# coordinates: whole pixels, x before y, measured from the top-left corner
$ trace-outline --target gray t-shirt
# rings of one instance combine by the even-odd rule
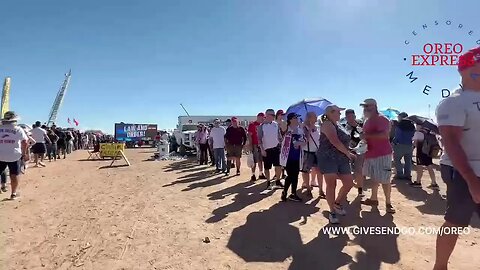
[[[463,127],[463,136],[460,142],[461,145],[466,154],[469,163],[476,175],[480,177],[480,92],[476,91],[464,90],[455,93],[449,97],[441,101],[437,108],[437,121],[439,126],[450,126]],[[451,165],[447,152],[446,155],[442,157],[442,164]]]

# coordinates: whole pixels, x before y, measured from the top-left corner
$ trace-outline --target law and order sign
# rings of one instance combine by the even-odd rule
[[[423,45],[421,51],[411,54],[409,58],[405,57],[403,61],[408,61],[410,67],[418,68],[423,67],[429,68],[434,67],[457,67],[459,58],[463,53],[476,45],[480,45],[480,39],[475,39],[474,31],[469,29],[462,24],[458,23],[454,24],[451,20],[441,21],[436,21],[429,25],[426,24],[422,25],[422,30],[417,31],[417,30],[412,31],[413,38],[404,40],[405,45],[412,46],[411,43],[415,43],[414,40],[415,36],[419,35],[421,31],[426,31],[429,29],[436,27],[447,27],[460,33],[465,34],[471,43],[464,45],[458,42],[447,42],[443,43],[435,42],[429,42],[422,44],[414,44],[415,48],[420,48],[419,45]],[[410,83],[413,83],[418,80],[419,82],[419,75],[414,72],[417,70],[411,70],[406,76]],[[429,82],[423,82],[421,88],[423,94],[428,95],[432,87]],[[448,88],[442,88],[441,93],[443,98],[450,96],[451,92]],[[459,85],[461,89],[463,85]]]

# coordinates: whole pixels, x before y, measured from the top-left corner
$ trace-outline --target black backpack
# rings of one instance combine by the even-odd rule
[[[437,158],[441,156],[442,150],[439,143],[435,135],[429,132],[428,133],[424,133],[425,138],[424,139],[422,148],[422,152],[430,157],[435,158]]]

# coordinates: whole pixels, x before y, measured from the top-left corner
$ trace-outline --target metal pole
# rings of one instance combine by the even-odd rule
[[[183,105],[183,104],[180,103],[180,105],[183,109],[187,115],[187,116],[191,117],[190,116],[188,112]]]

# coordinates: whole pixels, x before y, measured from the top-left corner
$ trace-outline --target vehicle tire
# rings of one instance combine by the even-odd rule
[[[185,156],[187,154],[186,147],[183,145],[181,145],[179,151],[179,152],[181,156]]]

